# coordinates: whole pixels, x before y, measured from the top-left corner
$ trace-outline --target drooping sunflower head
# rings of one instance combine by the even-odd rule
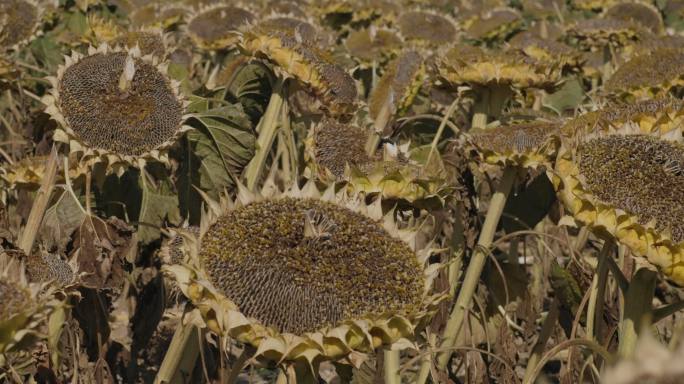
[[[369,131],[354,125],[340,123],[330,119],[326,119],[313,129],[311,134],[306,141],[306,155],[313,172],[322,180],[341,180],[345,175],[347,165],[364,170],[369,166],[373,159],[366,154],[365,145],[369,138]]]
[[[552,122],[537,121],[539,122],[522,123],[511,125],[506,125],[487,129],[472,133],[470,140],[479,156],[487,163],[497,165],[513,165],[528,168],[535,168],[541,165],[550,166],[560,144],[559,135],[559,124]]]
[[[684,121],[684,104],[680,99],[670,98],[646,100],[632,103],[613,105],[600,110],[583,114],[565,124],[561,129],[561,134],[566,138],[572,138],[578,136],[590,136],[596,131],[616,132],[620,131],[645,134],[653,134],[673,140],[677,140],[682,137],[682,133]]]
[[[112,50],[105,44],[96,49],[91,48],[87,56],[76,53],[67,58],[66,64],[58,69],[57,77],[49,78],[53,88],[45,100],[46,110],[59,124],[54,139],[70,144],[71,152],[83,152],[82,161],[87,163],[105,161],[111,166],[123,164],[139,165],[150,159],[165,161],[167,148],[174,143],[186,128],[183,124],[184,101],[178,90],[178,84],[167,76],[165,66],[158,64],[155,58],[141,57],[138,49],[126,50]]]
[[[617,3],[617,0],[572,0],[571,5],[575,8],[581,10],[587,10],[591,11],[598,10],[602,9],[611,5]]]
[[[305,44],[315,45],[319,39],[319,32],[312,22],[307,21],[305,18],[297,18],[289,16],[276,15],[265,19],[258,24],[258,27],[265,30],[287,32],[292,33]]]
[[[526,55],[541,62],[556,62],[561,63],[566,66],[577,67],[580,63],[580,54],[573,48],[561,42],[549,39],[544,39],[528,32],[519,33],[509,41],[510,46],[521,51]]]
[[[414,238],[416,233],[409,230],[398,231],[389,216],[383,217],[379,204],[369,207],[361,202],[347,205],[330,189],[322,197],[311,183],[304,188],[307,192],[297,189],[277,197],[247,201],[243,204],[211,203],[213,212],[203,218],[198,247],[194,250],[188,264],[165,267],[201,314],[210,330],[256,346],[258,359],[298,362],[315,372],[314,366],[322,360],[345,358],[351,351],[369,351],[381,345],[413,338],[417,324],[426,319],[437,297],[428,295],[431,278],[425,267],[427,250],[416,253],[414,240],[407,242],[393,235],[402,232],[405,239]]]
[[[510,8],[497,8],[486,12],[481,18],[473,19],[466,27],[466,33],[472,38],[476,40],[489,41],[502,40],[513,33],[521,27],[523,23],[522,17],[518,11]]]
[[[664,28],[663,20],[659,10],[654,5],[644,2],[635,1],[631,2],[619,2],[605,9],[603,17],[634,22],[649,30],[654,33],[658,34],[662,32]]]
[[[538,61],[515,50],[503,51],[488,51],[478,47],[463,45],[455,45],[445,53],[439,62],[438,69],[440,76],[450,84],[455,85],[467,84],[480,86],[495,85],[508,85],[518,88],[543,88],[552,86],[560,80],[560,63]]]
[[[0,272],[0,367],[4,368],[8,355],[23,353],[31,348],[35,342],[41,338],[44,333],[47,317],[56,306],[62,304],[52,297],[52,291],[41,285],[27,283],[24,273],[21,267],[13,261],[9,262],[9,255],[0,247],[0,259],[5,269]]]
[[[187,32],[196,44],[201,48],[209,50],[217,50],[230,48],[235,45],[238,41],[241,31],[256,19],[255,15],[249,11],[240,7],[222,4],[218,4],[212,6],[200,8],[189,20],[187,26]]]
[[[617,71],[607,80],[604,86],[605,91],[622,98],[641,100],[665,96],[675,87],[684,85],[684,51],[677,49],[659,49],[646,54],[638,55],[619,67]]]
[[[120,46],[126,49],[132,49],[138,45],[142,56],[151,55],[160,58],[164,58],[166,54],[166,45],[161,30],[153,29],[146,29],[144,30],[140,30],[126,31],[110,41],[108,41],[108,44],[113,47]]]
[[[684,207],[681,203],[684,198],[684,147],[680,129],[660,128],[660,124],[669,125],[672,120],[661,108],[652,112],[629,113],[625,112],[611,113],[606,111],[584,120],[576,135],[564,144],[556,164],[556,183],[561,189],[560,197],[577,221],[588,225],[598,233],[613,237],[630,248],[637,256],[643,256],[678,284],[684,284],[684,220]],[[644,116],[650,116],[650,128],[646,130],[638,122],[646,120]],[[599,122],[608,120],[608,116],[616,116],[616,120],[606,124]]]
[[[370,65],[377,60],[384,60],[393,53],[401,49],[403,41],[397,32],[391,29],[383,29],[372,27],[351,31],[345,41],[345,46],[351,57],[359,62],[363,65]]]
[[[278,28],[273,28],[263,25],[259,25],[244,33],[240,45],[243,50],[250,55],[265,58],[274,64],[276,70],[286,76],[293,77],[307,86],[313,94],[319,98],[323,108],[331,115],[347,115],[353,113],[356,108],[357,89],[355,81],[348,72],[334,62],[327,53],[309,42],[302,40],[291,30],[285,30]]]
[[[27,0],[3,0],[0,4],[0,52],[12,49],[29,40],[34,34],[40,22],[41,14],[39,7],[33,1]]]
[[[448,16],[429,11],[416,10],[406,12],[401,14],[397,22],[398,27],[402,35],[406,40],[431,47],[450,43],[456,40],[458,30],[454,21]]]
[[[642,27],[638,24],[632,21],[609,18],[595,18],[581,20],[569,27],[566,33],[576,39],[580,46],[587,48],[596,47],[601,47],[609,45],[622,46],[630,45],[638,40]]]
[[[388,65],[387,69],[378,83],[371,93],[369,100],[369,110],[371,118],[376,119],[380,114],[383,107],[388,106],[391,116],[404,111],[411,105],[423,82],[425,77],[425,70],[423,57],[417,51],[407,51],[400,55]]]

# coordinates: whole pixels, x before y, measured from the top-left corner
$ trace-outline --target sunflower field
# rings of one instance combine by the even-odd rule
[[[0,383],[304,384],[497,383],[513,384],[684,384],[684,0],[0,0]]]

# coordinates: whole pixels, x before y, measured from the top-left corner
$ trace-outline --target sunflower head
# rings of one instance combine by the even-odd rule
[[[168,78],[165,66],[160,65],[154,58],[140,56],[139,50],[112,50],[105,44],[96,49],[90,48],[87,56],[76,53],[66,59],[66,64],[58,69],[57,77],[48,78],[54,87],[44,101],[48,106],[46,110],[59,124],[54,138],[69,144],[72,152],[83,153],[82,160],[87,163],[104,161],[113,167],[126,164],[139,165],[150,159],[165,161],[167,148],[179,137],[186,128],[183,124],[184,101],[179,92],[177,83]]]
[[[618,2],[617,0],[571,0],[571,4],[573,8],[581,10],[593,11],[602,9]]]
[[[457,32],[456,23],[448,16],[425,10],[416,10],[403,13],[399,16],[397,23],[399,29],[402,35],[406,40],[430,47],[434,47],[450,43],[456,40]]]
[[[567,34],[573,37],[578,41],[579,45],[587,48],[594,47],[602,47],[608,45],[625,46],[630,45],[637,41],[641,33],[641,26],[631,21],[608,18],[581,19],[567,30]]]
[[[7,268],[0,272],[0,367],[4,368],[6,362],[10,355],[14,356],[30,349],[36,341],[43,337],[47,318],[56,307],[64,304],[53,298],[53,289],[37,284],[29,284],[26,280],[23,269],[16,264],[14,260],[10,261],[9,256],[0,247],[0,258]]]
[[[659,49],[646,54],[638,55],[619,67],[617,71],[607,80],[604,88],[607,92],[622,98],[637,100],[648,99],[665,96],[675,87],[684,85],[684,51],[677,49]]]
[[[672,105],[653,104],[653,110],[649,111],[643,105],[624,110],[596,112],[582,123],[576,123],[575,135],[564,144],[556,163],[556,183],[561,189],[560,197],[576,220],[589,226],[600,234],[613,237],[630,248],[637,256],[643,256],[678,284],[684,284],[684,225],[684,208],[682,204],[684,185],[684,147],[682,143],[681,128],[672,128]]]
[[[635,2],[620,2],[606,8],[603,15],[604,18],[609,18],[628,21],[638,24],[656,34],[662,33],[664,26],[663,20],[659,10],[654,5],[643,2],[633,1]]]
[[[188,20],[187,29],[188,33],[193,40],[200,48],[210,50],[217,50],[229,48],[237,43],[240,35],[240,31],[246,27],[256,19],[255,15],[246,9],[235,6],[228,5],[220,4],[201,8]]]
[[[496,85],[508,85],[518,88],[544,88],[554,86],[560,79],[560,65],[554,62],[548,63],[538,61],[515,50],[503,51],[488,51],[478,47],[463,45],[455,45],[444,54],[438,65],[439,74],[448,84],[459,85],[465,84],[481,86]]]
[[[342,68],[333,62],[329,55],[310,42],[304,41],[296,35],[295,31],[269,27],[264,25],[258,25],[242,35],[241,48],[250,55],[258,57],[264,57],[275,65],[275,69],[285,76],[292,76],[310,88],[313,94],[319,98],[325,110],[332,115],[347,115],[353,113],[356,108],[357,87],[354,79]]]
[[[15,48],[21,44],[29,40],[35,33],[40,22],[41,14],[39,7],[33,1],[27,0],[5,0],[0,3],[0,52]]]
[[[319,179],[326,181],[340,180],[344,178],[347,166],[355,167],[364,170],[372,163],[373,159],[368,156],[365,150],[365,145],[369,138],[369,133],[366,129],[353,125],[340,123],[330,119],[326,119],[313,129],[311,134],[306,141],[306,155],[312,171]]]
[[[483,161],[490,164],[513,165],[528,168],[535,168],[541,165],[549,166],[552,162],[560,143],[559,136],[559,124],[552,122],[540,121],[501,126],[472,133],[471,138],[471,143]]]
[[[379,346],[413,339],[418,323],[423,325],[439,296],[428,296],[432,274],[425,267],[427,249],[416,252],[416,232],[410,229],[398,230],[390,216],[383,216],[379,204],[369,207],[358,201],[348,205],[330,189],[321,196],[311,183],[302,190],[297,188],[285,194],[268,198],[249,196],[242,190],[242,203],[210,203],[211,209],[203,219],[198,242],[187,264],[165,267],[201,314],[206,326],[213,331],[255,346],[257,359],[298,363],[316,373],[314,366],[323,360],[342,359],[353,351],[369,351]]]
[[[423,57],[417,51],[407,51],[400,55],[388,65],[387,70],[371,93],[369,100],[369,111],[372,119],[377,118],[384,106],[389,102],[391,115],[405,111],[411,105],[425,78],[425,70]]]
[[[566,66],[577,67],[581,62],[579,53],[571,47],[561,42],[549,39],[544,39],[528,32],[523,32],[512,38],[509,43],[512,48],[522,51],[526,55],[540,62],[546,62],[550,63],[555,62],[561,63]]]
[[[371,65],[373,61],[380,59],[384,59],[401,49],[403,41],[397,32],[391,29],[383,29],[372,27],[351,31],[345,41],[345,46],[351,57],[364,65]]]
[[[166,57],[166,45],[161,30],[151,29],[146,30],[137,30],[125,32],[108,42],[109,45],[113,46],[120,46],[126,49],[132,49],[138,45],[142,56],[151,55],[160,58]]]
[[[513,33],[521,27],[523,23],[522,17],[518,11],[510,8],[499,8],[488,11],[482,17],[473,20],[466,26],[466,32],[472,39],[484,41],[491,41],[502,40]]]

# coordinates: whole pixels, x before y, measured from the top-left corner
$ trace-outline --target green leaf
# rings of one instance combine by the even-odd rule
[[[567,110],[573,111],[577,105],[580,105],[586,96],[580,80],[577,76],[576,78],[567,79],[561,87],[555,92],[544,96],[542,103],[545,107],[551,109],[560,115]]]
[[[138,221],[145,224],[139,226],[138,235],[139,239],[144,245],[159,238],[160,232],[156,227],[162,227],[167,221],[175,225],[179,225],[182,221],[180,216],[178,196],[174,192],[171,183],[167,180],[156,181],[158,185],[153,185],[151,180],[147,179],[144,173],[140,173],[139,184],[142,191],[142,199],[140,205],[140,211]]]
[[[256,139],[250,120],[239,105],[229,105],[208,110],[197,114],[191,123],[197,129],[188,132],[185,153],[181,154],[182,159],[178,186],[183,216],[190,216],[190,222],[196,222],[199,212],[197,208],[201,205],[201,200],[194,188],[199,188],[215,198],[225,189],[232,189],[235,185],[233,177],[239,177],[245,167],[254,156]]]
[[[271,93],[272,74],[269,68],[263,64],[255,62],[241,66],[237,69],[235,74],[232,79],[231,83],[227,85],[227,89],[233,101],[239,102],[243,107],[252,124],[256,125],[263,114],[269,101]]]
[[[533,228],[546,216],[556,199],[556,195],[553,186],[544,172],[535,178],[526,186],[519,186],[517,190],[510,194],[505,206],[503,215],[501,220],[504,230],[508,233],[523,230],[528,230]]]
[[[32,53],[39,62],[50,71],[56,68],[62,63],[62,54],[60,46],[51,38],[46,36],[40,36],[31,43],[30,48]]]
[[[81,12],[75,12],[67,14],[66,19],[66,26],[68,30],[76,35],[80,36],[84,36],[87,32],[89,28],[87,20],[85,14]]]

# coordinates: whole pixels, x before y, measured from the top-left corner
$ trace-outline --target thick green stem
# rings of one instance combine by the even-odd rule
[[[633,355],[639,332],[650,324],[652,302],[655,290],[657,275],[654,271],[643,268],[637,271],[630,284],[625,296],[624,311],[624,317],[621,323],[620,330],[620,342],[618,348],[618,354],[622,357],[628,358]]]
[[[487,117],[489,113],[489,106],[490,92],[488,88],[484,87],[485,88],[478,89],[480,98],[476,102],[474,106],[474,113],[472,119],[471,125],[471,129],[482,129],[486,127],[487,121]]]
[[[383,353],[384,383],[387,384],[401,384],[401,380],[399,372],[400,352],[399,350],[395,350],[385,349]]]
[[[559,316],[559,303],[557,297],[553,302],[542,327],[539,338],[534,346],[526,367],[524,379],[523,382],[529,382],[537,366],[546,347],[548,341],[553,332]]]
[[[172,340],[170,344],[155,380],[155,384],[181,384],[186,383],[191,375],[199,353],[199,330],[192,324],[186,324],[177,328]]]
[[[438,355],[437,361],[439,370],[446,369],[469,307],[476,289],[492,243],[503,210],[517,173],[517,167],[507,167],[500,182],[497,190],[492,197],[478,241],[477,246],[472,256],[465,275],[463,283],[446,326],[440,348],[443,352]]]
[[[245,177],[248,190],[254,190],[260,178],[264,168],[266,160],[269,154],[281,120],[281,108],[283,108],[285,99],[284,88],[284,80],[277,79],[269,103],[263,116],[257,127],[259,135],[257,141],[255,154],[245,170]]]

